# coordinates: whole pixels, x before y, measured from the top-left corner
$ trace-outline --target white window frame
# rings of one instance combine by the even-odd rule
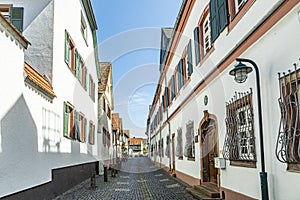
[[[235,0],[235,10],[237,14],[245,4],[246,4],[247,0]]]
[[[82,35],[87,45],[87,35],[88,37],[87,30],[87,24],[83,14],[83,12],[81,12],[81,21],[80,25],[81,23],[80,27]]]
[[[207,54],[211,47],[211,35],[210,18],[210,14],[209,12],[203,22],[202,26],[203,34],[203,48],[204,52],[203,52],[205,56]]]

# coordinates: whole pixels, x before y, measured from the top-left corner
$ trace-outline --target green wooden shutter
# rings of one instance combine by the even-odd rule
[[[80,59],[79,54],[77,49],[75,49],[75,75],[78,79],[79,77],[79,61]]]
[[[68,32],[65,30],[65,62],[68,66],[70,62],[70,40]]]
[[[170,106],[169,105],[169,96],[168,92],[169,94],[168,87],[165,87],[165,93],[166,103],[166,107]]]
[[[21,32],[23,32],[23,18],[24,8],[22,7],[11,7],[10,10],[10,20],[13,25]]]
[[[77,116],[78,114],[76,110],[74,110],[74,123],[73,134],[74,138],[72,139],[77,139],[78,132],[77,127],[78,129],[78,125]]]
[[[87,78],[88,74],[88,70],[85,66],[85,90],[88,91],[88,76]]]
[[[82,63],[82,85],[85,89],[85,78],[86,70],[84,65]]]
[[[162,95],[162,103],[164,111],[165,111],[166,107],[165,106],[165,97],[166,96]]]
[[[171,100],[173,100],[175,96],[175,84],[174,79],[175,81],[174,76],[175,75],[172,75],[171,80]]]
[[[178,90],[180,90],[182,88],[183,84],[183,78],[184,80],[183,71],[183,61],[181,58],[178,65]]]
[[[192,47],[191,40],[189,40],[188,47],[188,59],[187,57],[188,63],[188,76],[191,76],[192,72],[193,74],[193,69],[192,54]]]
[[[81,84],[82,82],[82,75],[83,71],[82,66],[82,58],[80,54],[78,54],[79,58],[78,57],[79,61],[78,59],[79,64],[77,65],[79,65],[78,70],[78,79]]]
[[[63,133],[64,137],[68,137],[68,128],[69,122],[68,124],[69,120],[69,115],[67,106],[66,102],[63,102]]]
[[[221,33],[228,24],[228,11],[227,0],[219,0],[218,3],[218,12],[219,20],[218,18],[219,22],[219,34]]]
[[[196,27],[194,30],[194,40],[195,54],[196,64],[197,66],[200,61],[200,45],[199,41],[200,43],[199,38],[199,27]]]
[[[181,78],[180,80],[181,76],[181,66],[180,65],[181,59],[178,64],[177,71],[177,86],[178,92],[181,88],[180,86]]]
[[[219,24],[218,17],[219,19],[218,14],[218,8],[217,6],[218,0],[210,0],[210,19],[211,35],[211,42],[214,42],[218,36],[219,34]]]

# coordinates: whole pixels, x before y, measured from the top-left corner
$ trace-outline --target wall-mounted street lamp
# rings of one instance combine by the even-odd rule
[[[260,147],[261,167],[260,178],[261,186],[262,200],[268,200],[269,198],[268,193],[267,172],[265,171],[264,150],[263,136],[262,119],[261,104],[261,100],[260,81],[259,70],[255,62],[249,59],[239,58],[237,58],[236,61],[239,62],[229,73],[231,75],[235,77],[235,81],[239,83],[241,83],[245,82],[248,76],[248,74],[252,72],[252,68],[248,66],[247,66],[242,62],[249,63],[254,67],[256,75],[257,96],[259,124],[259,129]]]

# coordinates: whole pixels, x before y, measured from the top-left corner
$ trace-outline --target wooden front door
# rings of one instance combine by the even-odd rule
[[[218,184],[218,171],[219,170],[214,167],[214,158],[219,156],[218,155],[218,144],[217,140],[218,140],[217,136],[216,125],[215,120],[211,119],[209,119],[202,125],[201,130],[201,136],[202,156],[202,172],[203,182],[208,182],[216,184]]]

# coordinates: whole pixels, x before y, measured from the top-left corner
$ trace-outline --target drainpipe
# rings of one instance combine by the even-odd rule
[[[167,141],[169,146],[168,145],[169,153],[169,171],[171,171],[171,150],[170,146],[171,148],[170,141],[171,133],[171,129],[170,125],[169,118],[168,106],[166,106],[167,118],[166,120],[168,124],[169,140]],[[167,80],[166,73],[164,74],[165,76],[165,89],[167,85]]]

